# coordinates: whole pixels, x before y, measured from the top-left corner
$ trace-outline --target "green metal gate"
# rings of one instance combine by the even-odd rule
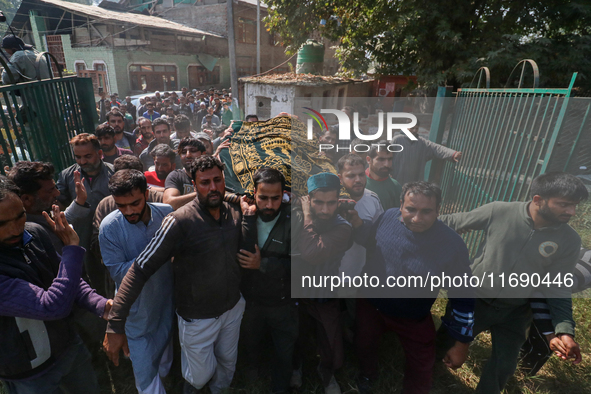
[[[441,181],[443,193],[442,213],[465,212],[492,201],[510,201],[527,200],[532,179],[548,170],[567,109],[570,95],[576,76],[576,72],[572,77],[569,87],[562,89],[541,89],[537,87],[538,75],[537,65],[532,60],[523,60],[516,68],[521,67],[521,77],[517,88],[492,89],[488,87],[459,89],[454,103],[452,123],[449,132],[447,146],[464,154],[457,164],[446,164]],[[482,238],[482,232],[473,232],[464,237],[471,251],[475,251]],[[526,65],[531,65],[535,82],[532,88],[521,88]],[[479,73],[481,79],[487,76],[489,70],[482,68]],[[436,124],[441,130],[440,120],[435,113]]]
[[[84,132],[93,133],[98,120],[95,106],[92,79],[69,76],[64,77],[0,86],[0,104],[3,108],[0,112],[0,172],[4,175],[4,166],[11,166],[18,161],[23,160],[48,161],[53,163],[57,173],[75,162],[68,142],[74,135]]]

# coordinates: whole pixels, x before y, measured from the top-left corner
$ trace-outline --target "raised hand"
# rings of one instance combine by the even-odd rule
[[[253,200],[250,199],[246,196],[242,196],[240,199],[240,205],[243,215],[248,216],[253,215],[255,214],[257,209],[255,204]]]
[[[77,234],[72,227],[68,224],[64,213],[60,211],[59,207],[53,204],[52,209],[53,220],[46,211],[42,213],[50,227],[62,242],[65,246],[72,245],[79,245],[79,238]]]
[[[80,205],[84,205],[86,203],[87,197],[87,193],[86,189],[84,185],[84,178],[81,178],[81,175],[79,171],[74,171],[75,190],[76,192],[76,203]]]

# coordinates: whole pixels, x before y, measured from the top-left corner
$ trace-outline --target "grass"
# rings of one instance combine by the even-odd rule
[[[577,327],[577,341],[581,346],[583,357],[582,363],[576,366],[552,357],[535,377],[528,377],[518,371],[507,385],[506,394],[582,394],[591,393],[591,298],[573,298],[573,312]],[[471,346],[468,359],[462,368],[452,372],[444,367],[442,363],[437,363],[434,373],[434,381],[433,394],[456,394],[473,393],[476,386],[483,366],[490,352],[490,335],[482,332]],[[403,373],[403,354],[395,335],[384,335],[379,355],[380,363],[380,377],[376,383],[374,393],[379,394],[400,393]],[[127,394],[136,393],[130,360],[123,360],[118,368],[108,362],[104,353],[95,349],[93,353],[93,362],[97,373],[102,394]],[[271,345],[266,343],[267,357],[263,362],[258,382],[249,383],[245,375],[246,365],[244,358],[244,349],[240,347],[236,375],[229,393],[251,394],[268,393],[270,385],[269,368],[270,363]],[[314,339],[312,335],[307,342],[306,357],[303,368],[303,387],[298,391],[304,393],[324,393],[315,370],[318,363],[318,358],[314,351]],[[356,393],[355,378],[358,372],[358,364],[351,344],[345,343],[345,366],[337,372],[336,377],[344,393]],[[579,206],[578,215],[570,223],[581,236],[584,247],[591,248],[591,202]],[[165,380],[168,393],[183,393],[180,372],[179,354],[177,352],[171,373]],[[438,317],[444,314],[446,300],[439,298],[432,308],[433,315],[437,325],[441,322]],[[209,393],[206,387],[198,392]],[[4,393],[0,383],[0,394]]]

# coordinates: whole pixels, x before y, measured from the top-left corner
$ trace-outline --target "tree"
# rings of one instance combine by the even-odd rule
[[[378,72],[384,74],[414,74],[423,86],[459,85],[470,81],[478,67],[489,66],[492,75],[491,86],[504,86],[512,68],[523,58],[532,58],[539,64],[541,72],[541,86],[563,86],[567,84],[573,71],[580,71],[578,85],[591,85],[591,66],[588,51],[591,40],[591,6],[587,0],[577,3],[566,0],[443,0],[436,1],[418,0],[359,0],[355,2],[340,0],[309,0],[295,2],[290,0],[268,0],[269,14],[266,20],[268,28],[281,36],[289,51],[293,52],[315,32],[340,43],[337,52],[344,73],[360,74],[373,62]]]

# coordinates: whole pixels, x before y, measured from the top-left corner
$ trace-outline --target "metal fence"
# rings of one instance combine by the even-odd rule
[[[82,132],[93,132],[97,121],[92,82],[89,78],[79,78],[75,76],[62,77],[3,86],[0,87],[0,103],[2,107],[0,114],[0,172],[4,173],[4,166],[11,166],[19,160],[51,161],[58,172],[72,164],[74,160],[68,142],[73,136]]]
[[[452,116],[447,139],[447,146],[464,154],[458,163],[445,165],[441,179],[443,194],[442,213],[465,212],[492,201],[527,201],[532,179],[549,170],[563,170],[572,166],[580,145],[582,132],[590,106],[569,106],[570,94],[576,78],[576,72],[572,77],[569,87],[562,89],[542,89],[537,87],[537,66],[531,61],[526,61],[534,69],[534,88],[523,88],[521,79],[517,88],[492,89],[487,87],[459,89],[450,111]],[[443,100],[453,100],[441,93],[435,108],[441,113],[434,113],[435,139],[441,140],[445,121]],[[482,239],[482,232],[473,232],[463,236],[471,251],[475,252]],[[570,120],[569,132],[564,131],[565,118]]]

